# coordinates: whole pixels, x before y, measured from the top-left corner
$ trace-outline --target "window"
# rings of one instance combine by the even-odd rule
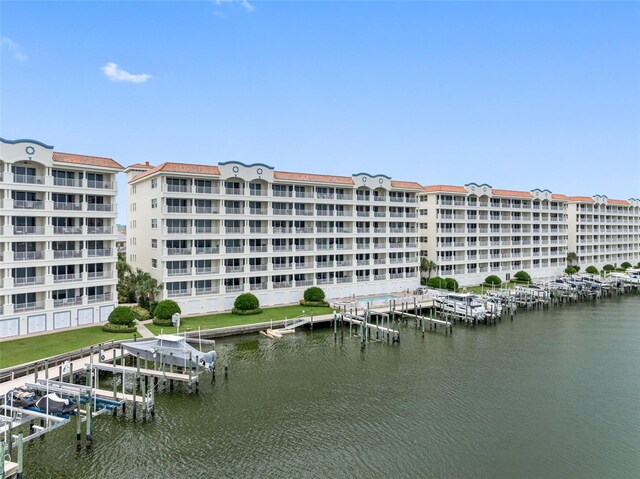
[[[157,227],[157,219],[153,218],[152,220],[151,218],[151,225],[152,229],[156,229]]]
[[[151,205],[152,209],[158,208],[157,207],[157,198],[152,198],[151,201]]]
[[[157,259],[153,258],[152,258],[151,262],[152,268],[156,269],[157,267]]]
[[[156,188],[157,186],[157,178],[155,178],[151,180],[151,188]]]
[[[152,239],[151,242],[151,247],[153,248],[157,248],[157,239]]]

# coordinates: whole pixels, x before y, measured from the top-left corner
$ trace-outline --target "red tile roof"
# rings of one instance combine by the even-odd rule
[[[279,179],[293,181],[315,182],[322,183],[330,183],[350,185],[354,184],[351,177],[337,176],[313,174],[288,172],[274,171],[274,178]]]
[[[146,162],[145,164],[137,163],[130,165],[126,168],[137,169],[150,169],[154,167],[148,163],[150,162]]]
[[[552,194],[552,199],[556,199],[560,200],[569,201],[570,199],[571,198],[567,196],[562,194]]]
[[[133,177],[130,181],[131,182],[137,181],[145,177],[160,171],[171,173],[184,173],[210,175],[219,175],[220,173],[218,166],[206,165],[202,165],[181,163],[166,162],[156,167],[154,167]]]
[[[421,190],[423,188],[419,183],[415,182],[411,182],[401,181],[391,180],[391,186],[396,188],[417,189]]]
[[[433,185],[429,186],[424,186],[422,189],[427,192],[433,192],[437,191],[452,192],[466,193],[468,191],[463,187],[459,186],[445,185]]]
[[[629,205],[630,203],[626,200],[608,199],[608,203],[618,205]]]
[[[576,202],[584,202],[595,203],[595,201],[593,198],[584,196],[571,196],[567,198],[569,198],[569,201]]]
[[[509,196],[522,197],[531,198],[534,196],[529,192],[518,191],[512,190],[492,189],[492,194],[496,196]]]
[[[53,151],[53,161],[58,162],[100,167],[113,168],[123,170],[124,167],[110,158],[100,157],[59,152]]]

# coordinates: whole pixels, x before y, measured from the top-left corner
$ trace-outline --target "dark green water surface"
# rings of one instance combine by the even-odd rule
[[[513,323],[504,320],[496,326],[456,327],[453,336],[429,332],[423,337],[409,325],[402,327],[402,344],[393,346],[371,343],[362,351],[357,338],[348,335],[336,344],[328,328],[295,334],[276,341],[257,335],[220,340],[217,347],[230,346],[230,378],[224,381],[219,371],[215,386],[205,379],[199,395],[193,397],[181,391],[157,394],[157,419],[135,423],[129,418],[102,416],[96,420],[94,449],[75,452],[75,422],[27,446],[25,478],[225,478],[229,477],[488,478],[640,478],[640,295],[630,296],[541,312],[520,312]]]

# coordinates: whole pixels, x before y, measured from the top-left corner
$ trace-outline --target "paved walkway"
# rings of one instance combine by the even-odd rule
[[[144,338],[151,338],[156,336],[146,327],[146,326],[143,322],[138,322],[137,329],[139,334]],[[148,320],[150,321],[145,321],[145,323],[152,323],[152,320]]]

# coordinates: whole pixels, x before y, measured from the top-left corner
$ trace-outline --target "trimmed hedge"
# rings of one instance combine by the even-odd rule
[[[102,331],[109,333],[134,333],[137,331],[137,327],[135,325],[131,326],[110,323],[108,322],[102,326]]]
[[[571,275],[577,273],[577,271],[574,266],[569,266],[565,268],[564,272],[569,275]]]
[[[164,327],[169,327],[173,326],[172,320],[171,319],[167,319],[153,318],[153,324],[157,326]]]
[[[518,272],[514,274],[514,278],[519,281],[524,282],[528,282],[532,281],[530,276],[527,272],[523,271],[518,271]]]
[[[146,309],[138,305],[137,305],[130,308],[138,321],[145,321],[149,319],[150,315],[149,311]]]
[[[493,286],[497,286],[501,285],[502,281],[498,276],[494,275],[489,275],[485,280],[485,284]]]
[[[250,310],[238,310],[237,308],[233,308],[232,310],[232,314],[239,315],[251,315],[260,314],[262,311],[262,309],[258,308]]]
[[[610,272],[615,270],[615,267],[613,265],[609,264],[605,264],[602,269],[607,272]]]
[[[325,301],[310,301],[300,300],[299,304],[302,306],[311,307],[328,307],[329,303]]]
[[[154,317],[163,320],[171,320],[173,314],[182,312],[178,304],[174,300],[166,299],[159,302],[156,306],[154,310]]]
[[[588,273],[593,274],[599,274],[599,270],[594,266],[588,266],[585,271]]]
[[[118,306],[111,312],[108,318],[108,322],[112,325],[115,325],[129,327],[133,327],[136,317],[134,313],[131,308],[122,306]]]
[[[304,291],[303,297],[305,302],[323,302],[325,299],[325,294],[323,290],[318,287],[310,287]]]
[[[236,298],[232,312],[239,311],[241,312],[259,310],[259,300],[254,294],[250,293],[245,293],[240,295]],[[256,314],[255,312],[251,314]]]
[[[623,262],[620,266],[620,267],[625,269],[625,270],[632,267],[632,264],[628,262]]]

